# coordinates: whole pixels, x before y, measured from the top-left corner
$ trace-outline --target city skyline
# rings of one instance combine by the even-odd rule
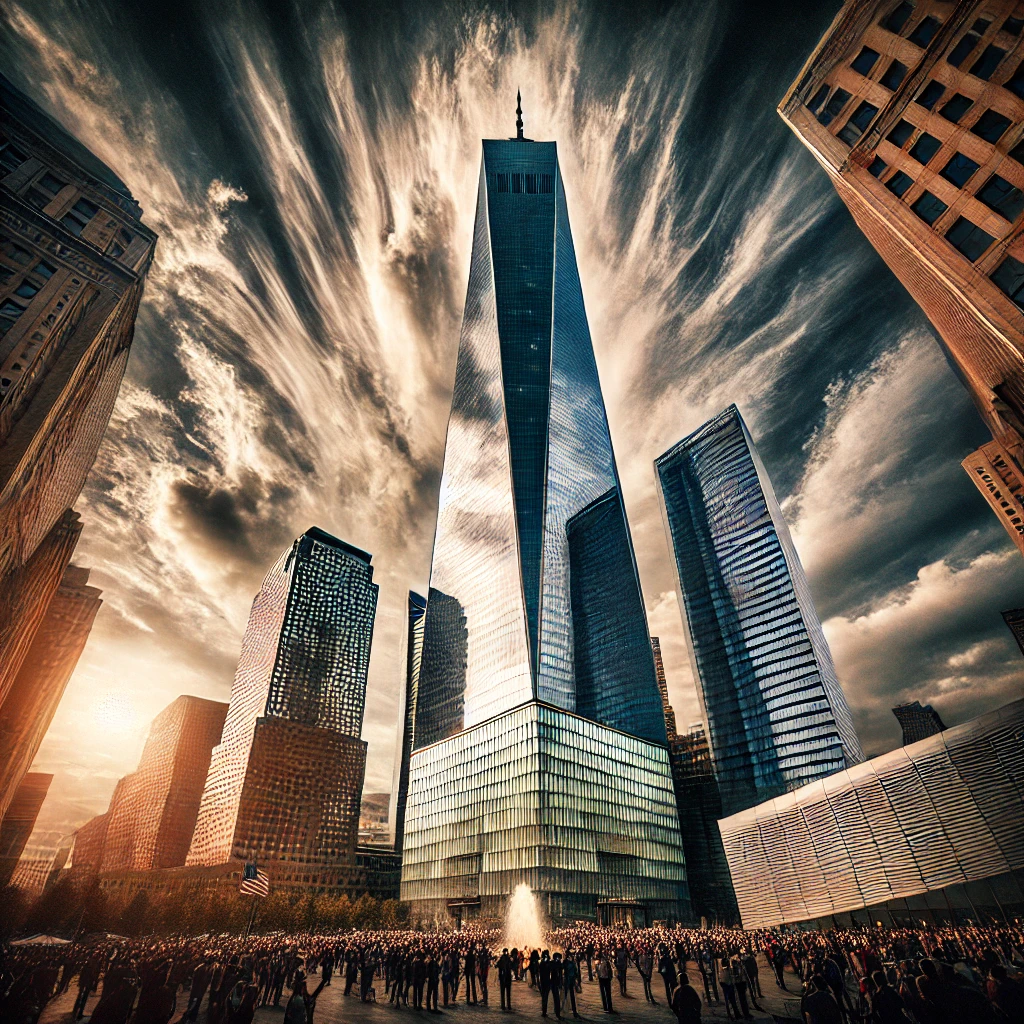
[[[387,118],[378,120],[363,87],[372,64],[350,56],[367,25],[328,23],[319,60],[340,74],[336,109],[323,104],[326,79],[301,79],[282,54],[264,54],[258,25],[237,37],[223,73],[240,85],[244,142],[266,141],[263,167],[226,157],[224,127],[203,121],[185,84],[128,30],[124,58],[99,59],[112,44],[73,24],[56,33],[53,10],[40,3],[19,9],[4,30],[2,55],[31,75],[35,95],[130,182],[161,240],[120,405],[82,505],[84,532],[75,560],[90,567],[106,603],[36,768],[57,773],[47,805],[81,822],[104,807],[114,781],[135,764],[149,718],[181,692],[226,700],[248,604],[277,547],[312,521],[374,552],[382,589],[364,736],[371,743],[367,788],[387,788],[391,778],[407,591],[425,589],[472,214],[472,145],[478,137],[511,134],[516,79],[523,89],[528,136],[557,139],[569,167],[567,196],[651,628],[664,644],[668,682],[680,722],[697,717],[650,466],[654,457],[732,400],[744,408],[777,483],[860,731],[871,754],[899,742],[890,707],[907,699],[934,704],[951,724],[1006,701],[1024,676],[998,611],[1024,603],[1024,574],[1011,547],[957,462],[985,440],[984,430],[926,332],[922,316],[862,241],[816,166],[776,118],[773,108],[832,14],[791,5],[765,28],[782,57],[760,75],[755,122],[763,155],[736,147],[736,127],[705,91],[715,61],[735,57],[747,21],[733,9],[692,15],[696,96],[657,76],[649,92],[616,74],[597,92],[598,48],[616,28],[588,15],[493,29],[481,18],[454,44],[465,65],[436,81],[418,62],[430,45],[414,31]],[[633,65],[645,68],[682,41],[650,14],[661,34],[624,36]],[[104,726],[106,751],[87,739],[72,764],[63,751],[75,715]],[[337,155],[311,142],[306,116],[327,119]],[[153,112],[116,120],[135,89],[154,100]],[[270,297],[260,313],[233,297],[232,281]],[[383,168],[388,211],[376,220],[372,168]],[[170,156],[181,136],[200,155],[195,172]],[[739,204],[725,182],[744,175],[752,198]],[[699,142],[716,174],[702,192]],[[824,232],[843,239],[837,255],[817,251]],[[316,184],[307,206],[289,175]],[[865,288],[890,321],[860,308]],[[352,251],[360,254],[364,277],[342,268]],[[564,52],[577,54],[576,72],[558,71]],[[303,89],[322,102],[300,115]],[[126,142],[143,136],[157,141],[135,153]],[[165,607],[168,588],[182,595],[181,608]],[[473,75],[483,67],[494,73],[484,89]],[[360,313],[343,317],[337,294]],[[181,666],[173,685],[162,664]],[[628,157],[615,142],[636,139]],[[322,270],[332,288],[313,285]]]

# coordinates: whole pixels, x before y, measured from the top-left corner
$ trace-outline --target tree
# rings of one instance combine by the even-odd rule
[[[110,923],[110,901],[107,895],[100,886],[99,879],[94,876],[86,885],[81,897],[80,907],[77,919],[77,931],[81,934],[85,934],[107,930]]]
[[[81,910],[81,899],[76,887],[68,875],[64,875],[42,892],[33,905],[26,920],[26,929],[31,933],[42,932],[60,933],[73,930]]]
[[[140,889],[134,895],[123,911],[120,917],[120,929],[126,936],[137,937],[145,934],[150,930],[149,926],[151,911],[150,899],[145,890]]]
[[[368,893],[364,893],[355,904],[354,923],[360,928],[371,928],[377,926],[380,918],[380,906],[377,900]]]
[[[12,885],[6,885],[0,889],[0,942],[6,941],[17,932],[25,919],[28,908],[28,900],[23,890]]]

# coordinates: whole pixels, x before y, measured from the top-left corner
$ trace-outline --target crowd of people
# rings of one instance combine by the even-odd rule
[[[576,998],[585,982],[597,980],[603,1011],[614,1014],[617,1000],[642,995],[649,1004],[664,1003],[682,1024],[695,1024],[708,1006],[724,1007],[729,1019],[753,1019],[752,1010],[761,1011],[765,985],[799,998],[801,1024],[960,1024],[1024,1023],[1024,928],[1007,926],[805,931],[800,932],[667,928],[610,929],[582,923],[549,931],[545,948],[518,944],[498,931],[471,927],[458,931],[353,931],[330,934],[231,936],[138,940],[111,938],[62,946],[13,946],[3,949],[0,964],[0,1020],[7,1024],[35,1024],[50,1001],[76,989],[71,1020],[81,1020],[91,1005],[89,1024],[250,1024],[260,1006],[282,1009],[285,1024],[311,1024],[324,987],[341,984],[345,997],[405,1010],[437,1013],[457,1002],[488,1006],[496,975],[501,1013],[517,1009],[516,983],[537,991],[542,1016],[579,1018]]]

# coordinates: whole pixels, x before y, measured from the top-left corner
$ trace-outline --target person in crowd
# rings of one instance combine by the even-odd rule
[[[689,983],[685,970],[679,977],[679,983],[674,991],[671,1006],[679,1024],[698,1024],[701,1018],[702,1006],[700,997],[696,991]]]
[[[636,960],[637,969],[643,983],[645,999],[648,1003],[656,1003],[651,988],[651,981],[653,976],[654,966],[654,960],[649,946],[644,946]]]
[[[497,962],[501,1011],[506,1012],[512,1011],[511,998],[512,983],[515,973],[514,964],[518,957],[518,950],[513,948],[512,955],[506,946]]]
[[[567,1005],[571,1006],[573,1019],[579,1019],[580,1015],[577,1010],[576,997],[576,992],[580,982],[580,965],[568,949],[562,962],[563,978],[563,990],[562,1003],[563,1007]]]
[[[616,948],[614,954],[615,969],[619,984],[620,996],[625,998],[627,994],[627,974],[629,959],[628,952],[620,942]]]
[[[597,974],[603,1010],[607,1013],[613,1013],[611,986],[613,969],[607,952],[602,952],[599,956],[597,967]]]
[[[843,1014],[823,974],[816,974],[811,979],[801,1000],[801,1013],[806,1024],[843,1024]]]

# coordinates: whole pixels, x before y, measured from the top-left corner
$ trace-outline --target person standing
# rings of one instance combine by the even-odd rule
[[[540,955],[537,949],[533,949],[530,953],[528,962],[529,986],[534,989],[537,986]]]
[[[678,1024],[698,1024],[701,1018],[702,1006],[700,997],[696,991],[689,983],[687,975],[684,971],[679,978],[679,983],[673,995],[671,1007],[676,1016]]]
[[[491,953],[487,945],[482,945],[477,954],[477,974],[480,984],[481,997],[483,1005],[488,1005],[488,978],[491,959]]]
[[[741,1015],[739,1007],[737,1003],[735,989],[735,978],[732,968],[728,959],[723,957],[720,962],[719,978],[727,1011],[727,1015],[731,1018],[740,1019]]]
[[[413,961],[412,968],[413,1004],[416,1010],[422,1009],[424,991],[426,980],[426,964],[424,959],[422,953],[417,953]]]
[[[670,1005],[675,988],[677,984],[677,978],[676,969],[667,947],[663,945],[660,948],[660,953],[658,963],[658,970],[663,979],[666,993],[666,1002]]]
[[[78,987],[78,992],[73,1009],[74,1020],[78,1020],[83,1017],[87,1001],[92,993],[96,989],[100,975],[100,961],[94,956],[82,968],[79,976]]]
[[[477,1005],[476,969],[476,952],[475,947],[472,943],[467,950],[463,965],[463,971],[465,979],[466,989],[466,1004]]]
[[[620,995],[625,998],[627,994],[626,984],[627,978],[627,972],[629,959],[628,952],[620,942],[615,951],[614,956],[616,974],[619,982]]]
[[[548,1004],[551,987],[551,962],[548,950],[544,950],[539,959],[537,970],[538,983],[541,997],[542,1016],[547,1017]]]
[[[656,1002],[651,989],[651,983],[654,967],[653,957],[649,948],[645,947],[637,959],[637,968],[643,982],[645,998],[647,1002],[655,1004]]]
[[[733,956],[730,961],[736,998],[738,1002],[741,1016],[745,1020],[752,1019],[747,999],[748,984],[742,960],[739,956]]]
[[[597,964],[597,974],[603,1010],[607,1013],[613,1013],[611,986],[613,969],[607,953],[602,951]]]
[[[573,1019],[579,1019],[576,1001],[576,989],[580,979],[580,968],[578,963],[567,950],[563,963],[563,1005],[571,1005]]]
[[[831,992],[825,978],[822,974],[816,974],[812,978],[808,987],[801,1001],[801,1013],[806,1024],[843,1024],[843,1016],[839,1006]]]
[[[432,955],[428,954],[425,961],[426,981],[426,1005],[429,1012],[438,1013],[438,986],[441,972],[439,963]]]
[[[511,990],[514,971],[514,963],[518,956],[518,950],[513,949],[511,956],[505,947],[497,963],[501,1010],[505,1012],[511,1011]]]

